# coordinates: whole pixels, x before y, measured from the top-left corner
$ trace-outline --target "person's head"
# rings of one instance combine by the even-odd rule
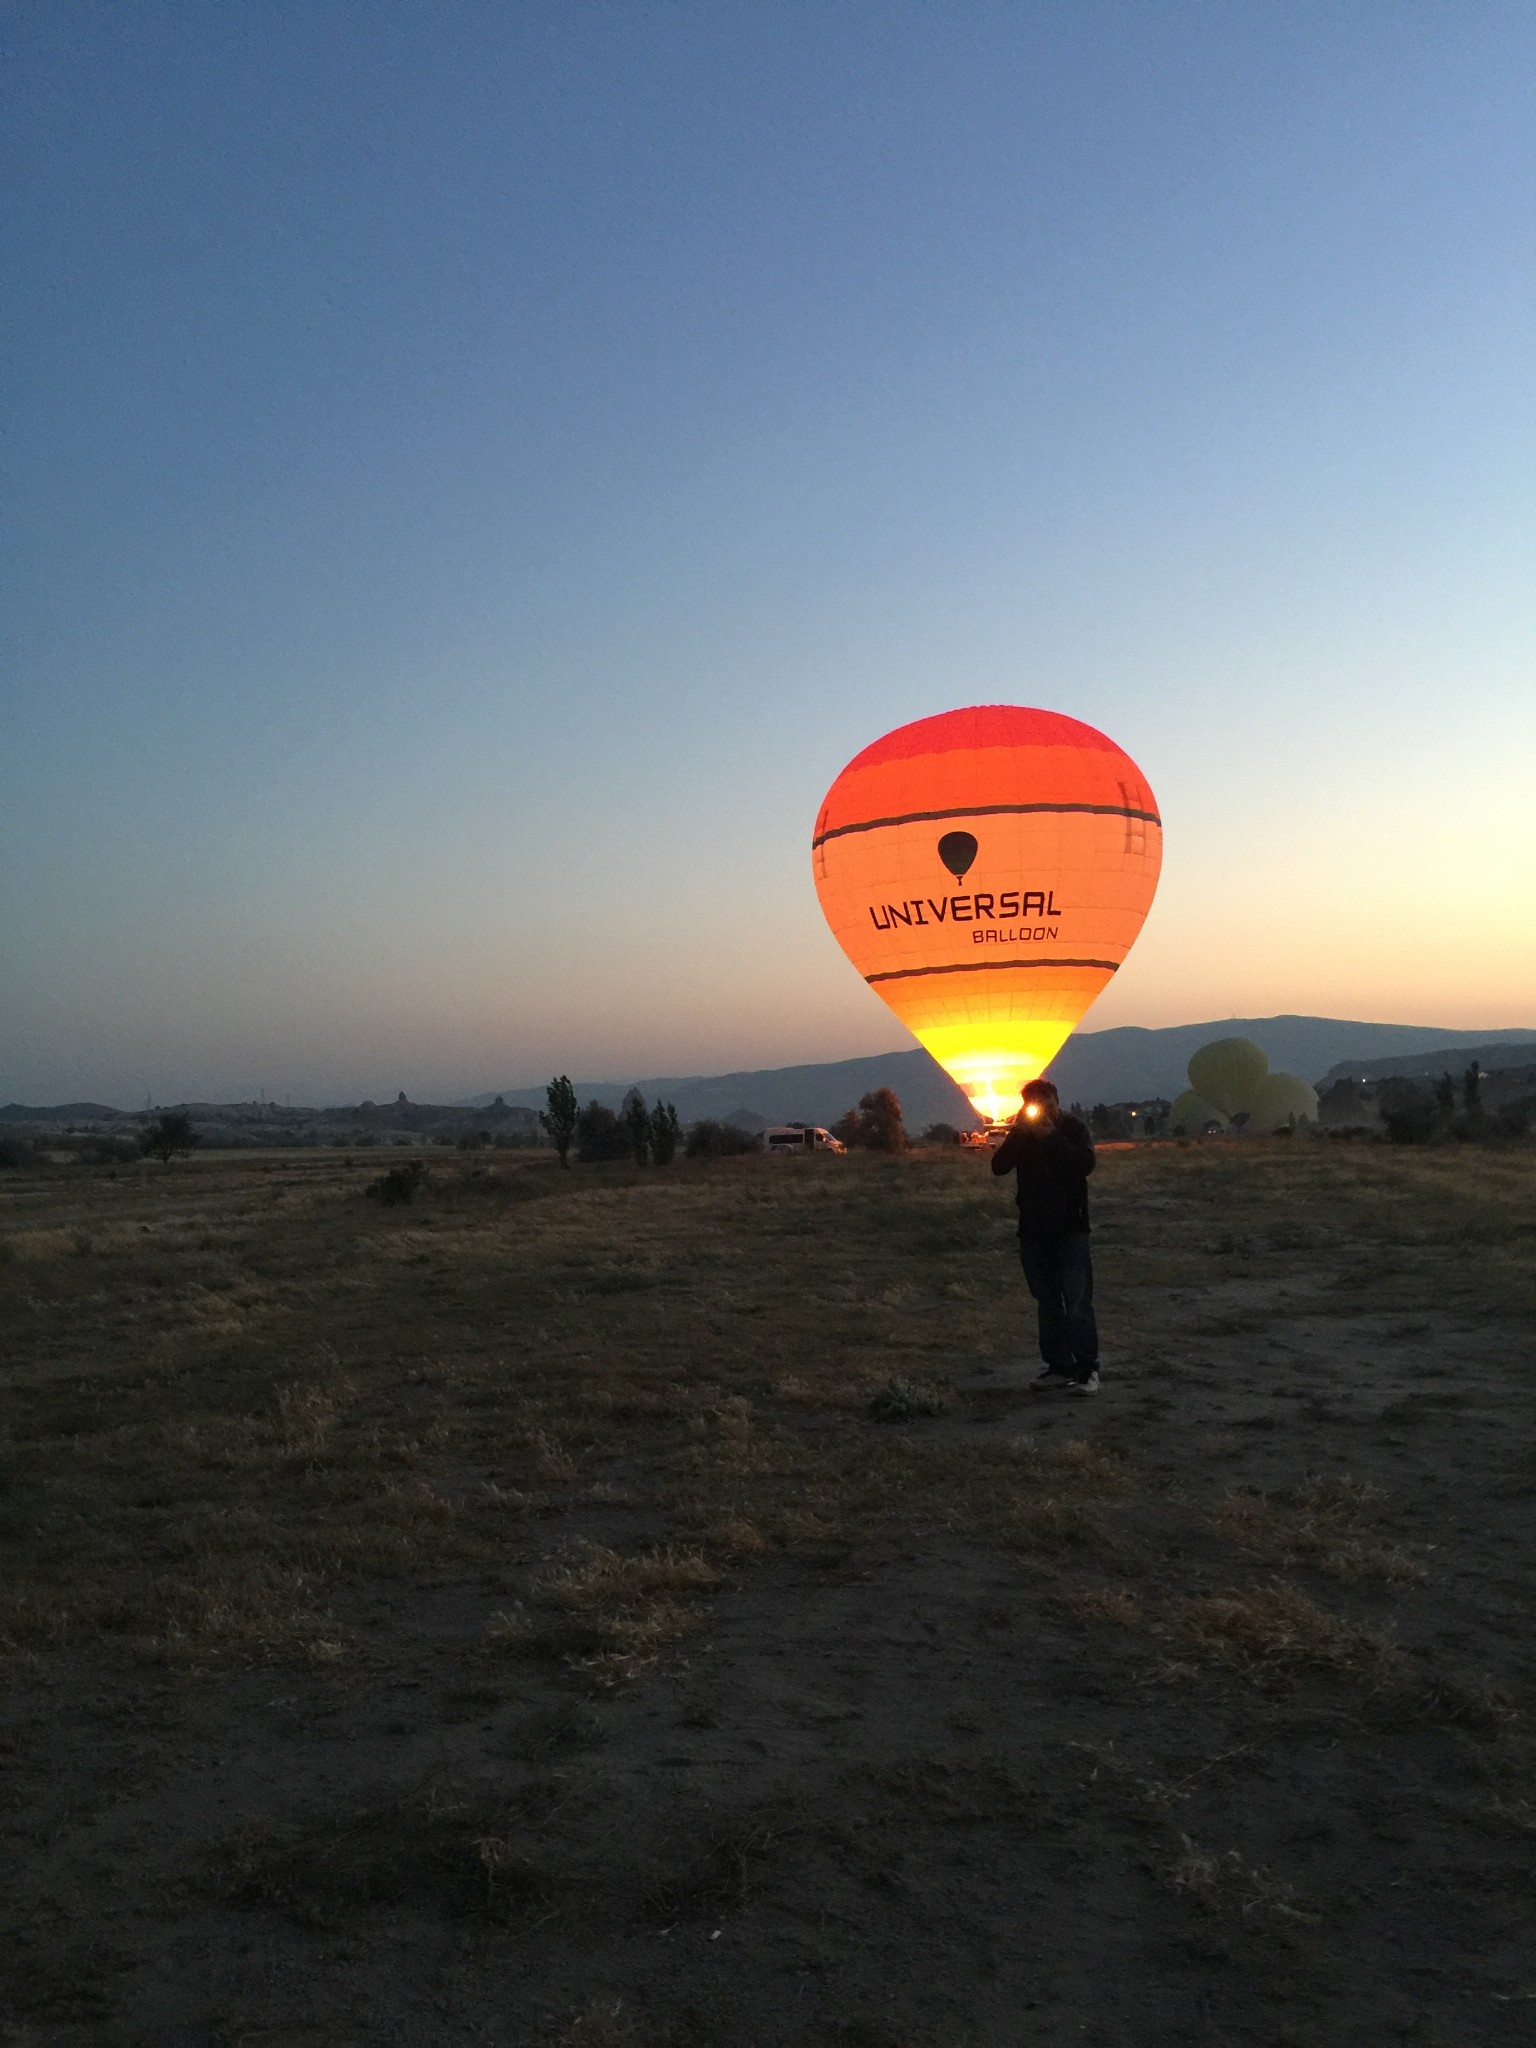
[[[1022,1112],[1025,1119],[1031,1122],[1050,1122],[1059,1115],[1059,1096],[1055,1085],[1043,1078],[1033,1080],[1025,1084],[1021,1091],[1023,1107]]]

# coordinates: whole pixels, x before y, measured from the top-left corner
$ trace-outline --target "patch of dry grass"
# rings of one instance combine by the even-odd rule
[[[1208,1912],[1236,1914],[1244,1919],[1272,1917],[1312,1925],[1322,1919],[1320,1912],[1300,1898],[1295,1889],[1265,1869],[1251,1865],[1237,1849],[1214,1853],[1183,1835],[1181,1852],[1162,1873],[1170,1887]]]
[[[1389,1679],[1397,1662],[1396,1651],[1382,1634],[1322,1608],[1297,1587],[1277,1582],[1266,1587],[1203,1596],[1172,1602],[1166,1610],[1174,1633],[1202,1658],[1259,1678],[1289,1677],[1305,1671],[1317,1671],[1373,1687]]]
[[[619,1999],[598,1998],[587,2002],[564,2022],[554,2040],[553,2048],[644,2048],[650,2038]]]
[[[1090,1783],[1102,1782],[1119,1790],[1150,1820],[1162,1819],[1193,1796],[1198,1787],[1222,1767],[1250,1753],[1245,1744],[1208,1758],[1173,1777],[1148,1775],[1119,1753],[1114,1744],[1072,1743],[1069,1749],[1083,1757],[1088,1768]]]
[[[1038,1788],[1025,1783],[1004,1761],[968,1750],[925,1751],[860,1766],[855,1775],[877,1791],[883,1809],[896,1805],[943,1824],[978,1824],[1033,1810],[1038,1800]]]
[[[253,1822],[232,1831],[211,1858],[207,1879],[216,1896],[235,1904],[273,1909],[305,1926],[332,1929],[370,1908],[429,1904],[455,1919],[503,1922],[548,1902],[551,1879],[540,1861],[539,1838],[562,1797],[559,1779],[536,1781],[510,1797],[435,1778],[408,1793],[362,1809],[326,1810],[291,1823]]]
[[[1147,1617],[1141,1603],[1134,1594],[1125,1589],[1105,1587],[1074,1588],[1063,1596],[1061,1607],[1070,1617],[1089,1625],[1107,1625],[1130,1628],[1147,1625]]]
[[[639,1175],[628,1165],[564,1172],[535,1154],[464,1174],[442,1161],[409,1210],[365,1202],[356,1163],[332,1152],[284,1157],[212,1154],[109,1176],[73,1166],[10,1175],[0,1187],[0,1308],[14,1356],[0,1465],[12,1533],[0,1576],[0,1631],[37,1652],[94,1632],[135,1653],[198,1660],[324,1656],[345,1637],[328,1618],[346,1580],[485,1569],[517,1576],[549,1545],[538,1524],[583,1502],[649,1516],[664,1538],[719,1559],[851,1551],[893,1533],[945,1535],[1023,1552],[1043,1571],[1093,1556],[1125,1577],[1145,1568],[1126,1532],[1139,1499],[1132,1460],[1086,1433],[1062,1445],[966,1434],[969,1401],[946,1384],[957,1359],[997,1356],[1022,1308],[1005,1200],[968,1157],[852,1158],[825,1173],[789,1176],[748,1158]],[[1218,1212],[1225,1233],[1270,1261],[1298,1215],[1325,1206],[1374,1272],[1387,1236],[1438,1286],[1448,1267],[1527,1257],[1532,1239],[1519,1160],[1279,1147],[1115,1152],[1098,1176],[1103,1274],[1132,1346],[1145,1290],[1226,1276],[1232,1257],[1203,1250]],[[1395,1588],[1417,1569],[1373,1527],[1374,1503],[1320,1483],[1292,1494],[1227,1495],[1213,1517],[1224,1537],[1263,1563]],[[589,1654],[645,1657],[645,1633],[679,1627],[697,1592],[648,1595],[650,1621],[616,1601],[641,1638],[593,1644]],[[865,1406],[887,1380],[923,1427],[875,1429]],[[580,1617],[539,1592],[524,1602],[539,1631]],[[1099,1619],[1132,1625],[1111,1603]]]
[[[1311,1477],[1286,1494],[1265,1494],[1252,1490],[1227,1492],[1209,1514],[1215,1532],[1258,1562],[1289,1568],[1302,1562],[1343,1583],[1372,1582],[1401,1587],[1424,1578],[1424,1567],[1400,1546],[1380,1539],[1367,1526],[1384,1498],[1378,1488],[1363,1480],[1346,1477]]]
[[[688,1920],[713,1919],[742,1908],[761,1884],[767,1859],[779,1838],[777,1828],[751,1813],[714,1818],[697,1834],[674,1841],[661,1852],[657,1866],[643,1879],[640,1902],[643,1915],[654,1924],[669,1927]]]
[[[65,1167],[0,1183],[0,1319],[8,1344],[0,1470],[0,1635],[31,1659],[51,1702],[83,1667],[107,1699],[118,1676],[197,1726],[191,1688],[246,1664],[297,1666],[295,1683],[208,1689],[207,1713],[292,1690],[349,1715],[382,1670],[404,1683],[399,1723],[415,1740],[442,1715],[494,1758],[495,1781],[351,1795],[330,1810],[254,1821],[222,1843],[210,1880],[222,1900],[362,1941],[411,1921],[465,1927],[593,1921],[592,1972],[544,1979],[549,2039],[573,2048],[629,2048],[698,2035],[601,1995],[632,1984],[597,1946],[641,1911],[650,1931],[742,1908],[779,1912],[816,1851],[873,1886],[913,1855],[943,1859],[990,1827],[1114,1845],[1198,1910],[1279,1932],[1316,1910],[1259,1853],[1293,1788],[1255,1781],[1255,1811],[1210,1778],[1242,1742],[1265,1756],[1282,1720],[1357,1745],[1368,1777],[1385,1737],[1446,1767],[1432,1795],[1494,1857],[1524,1852],[1536,1809],[1519,1680],[1455,1678],[1437,1651],[1406,1657],[1355,1616],[1420,1576],[1385,1502],[1359,1481],[1287,1480],[1337,1443],[1162,1417],[1175,1389],[1216,1384],[1202,1349],[1217,1325],[1261,1334],[1297,1292],[1340,1314],[1385,1306],[1383,1342],[1426,1349],[1453,1299],[1473,1324],[1519,1296],[1530,1261],[1528,1163],[1300,1146],[1106,1153],[1095,1186],[1098,1260],[1117,1353],[1137,1363],[1103,1403],[1034,1412],[979,1368],[1018,1356],[1024,1299],[1005,1195],[970,1158],[854,1159],[802,1176],[748,1159],[647,1174],[511,1159],[481,1177],[442,1162],[409,1209],[385,1210],[359,1191],[378,1159],[207,1157],[110,1181]],[[987,1678],[934,1705],[937,1736],[925,1734],[840,1705],[816,1822],[692,1796],[718,1747],[680,1732],[724,1725],[741,1613],[793,1640],[801,1588],[823,1572],[861,1630],[861,1583],[931,1586],[956,1561],[956,1646]],[[1081,1730],[1111,1736],[1039,1772],[985,1752],[1010,1659],[1037,1626],[1049,1653],[1081,1668]],[[589,1696],[673,1665],[686,1700],[657,1844],[618,1843],[603,1798],[634,1763],[632,1708]],[[1217,1451],[1270,1490],[1231,1490],[1208,1511],[1183,1476]],[[1205,1579],[1213,1533],[1282,1581],[1248,1589]],[[766,1569],[720,1619],[720,1658],[686,1660],[724,1581]],[[371,1702],[351,1767],[386,1774],[400,1749]],[[1457,1530],[1424,1601],[1444,1603],[1473,1538]],[[919,1397],[895,1427],[876,1426],[869,1397],[890,1383]],[[1501,1666],[1506,1639],[1477,1616],[1466,1656]],[[1498,1587],[1511,1671],[1519,1672],[1518,1615]],[[89,1964],[72,1948],[46,1999]],[[1313,1675],[1327,1682],[1278,1701],[1279,1684]],[[1521,1488],[1536,1468],[1515,1461],[1496,1476]],[[898,1636],[872,1595],[871,1635]],[[1118,1633],[1089,1646],[1062,1621]]]
[[[663,1546],[628,1555],[592,1544],[569,1562],[554,1566],[532,1581],[528,1604],[493,1616],[486,1633],[492,1647],[503,1652],[557,1657],[604,1687],[632,1682],[650,1669],[664,1650],[692,1630],[702,1617],[699,1596],[719,1589],[722,1575],[699,1551]]]
[[[874,1420],[888,1422],[904,1422],[946,1414],[954,1407],[954,1396],[949,1388],[932,1383],[912,1381],[896,1376],[875,1391],[867,1403],[867,1411]]]

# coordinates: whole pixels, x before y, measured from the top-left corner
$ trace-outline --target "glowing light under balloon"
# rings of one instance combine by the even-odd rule
[[[813,837],[814,883],[832,931],[856,968],[990,1121],[1014,1114],[1022,1085],[1042,1072],[1130,950],[1152,902],[1161,862],[1162,825],[1151,791],[1136,764],[1111,739],[1081,721],[1045,710],[988,705],[953,711],[902,726],[866,748],[837,776],[822,805]]]

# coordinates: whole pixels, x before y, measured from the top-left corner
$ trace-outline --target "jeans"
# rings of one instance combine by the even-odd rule
[[[1040,1352],[1046,1366],[1079,1380],[1097,1370],[1099,1360],[1098,1339],[1094,1310],[1090,1239],[1086,1232],[1020,1239],[1021,1262],[1029,1290],[1037,1304]]]

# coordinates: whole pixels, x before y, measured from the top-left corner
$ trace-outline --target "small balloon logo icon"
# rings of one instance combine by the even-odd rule
[[[1152,901],[1161,862],[1162,822],[1142,771],[1111,739],[1080,721],[1046,710],[986,705],[953,711],[902,726],[865,748],[834,781],[819,812],[812,846],[816,889],[832,931],[856,968],[989,1120],[1015,1113],[1022,1084],[1040,1074],[1130,950]],[[954,879],[940,892],[938,868]]]
[[[938,841],[938,854],[945,867],[958,879],[963,879],[975,861],[978,850],[978,841],[972,834],[964,832],[953,832],[945,835]]]

